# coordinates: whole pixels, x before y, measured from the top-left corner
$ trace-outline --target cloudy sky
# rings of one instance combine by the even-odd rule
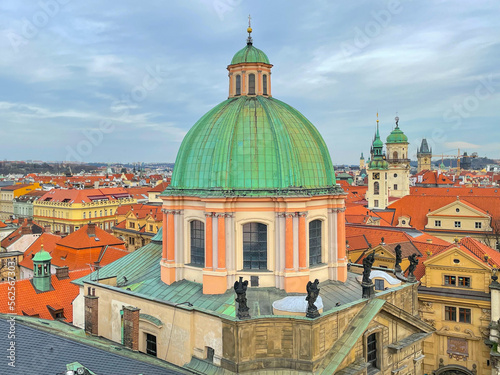
[[[245,45],[248,13],[252,14],[254,45],[266,52],[273,65],[273,95],[298,109],[320,130],[330,150],[334,164],[357,163],[361,152],[368,153],[375,127],[378,110],[382,136],[386,137],[393,127],[396,114],[400,117],[400,126],[409,137],[414,155],[422,137],[426,137],[436,153],[456,154],[457,148],[493,158],[500,158],[500,1],[354,1],[350,2],[279,0],[168,0],[119,1],[69,0],[2,0],[0,9],[0,158],[11,160],[66,160],[120,162],[143,161],[173,162],[184,135],[205,112],[227,98],[227,65],[235,52]]]

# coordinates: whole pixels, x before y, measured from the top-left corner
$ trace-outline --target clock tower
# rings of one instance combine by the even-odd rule
[[[377,116],[377,126],[375,135],[371,150],[371,159],[368,165],[367,171],[368,175],[368,189],[366,195],[369,209],[385,209],[388,204],[388,172],[389,166],[383,153],[383,143],[380,139],[378,113]]]

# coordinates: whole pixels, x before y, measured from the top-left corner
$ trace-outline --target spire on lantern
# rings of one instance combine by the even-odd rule
[[[248,31],[247,45],[252,45],[253,41],[252,37],[251,36],[252,31],[253,31],[251,27],[251,16],[249,13],[248,20],[248,24],[247,33]]]

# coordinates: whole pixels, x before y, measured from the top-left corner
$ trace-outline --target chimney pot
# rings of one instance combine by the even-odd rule
[[[94,223],[89,223],[87,229],[87,233],[89,237],[95,236],[96,232],[95,227],[96,229],[96,224]]]

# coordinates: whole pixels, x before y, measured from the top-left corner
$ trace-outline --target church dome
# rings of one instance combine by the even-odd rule
[[[386,141],[387,144],[402,143],[408,143],[408,138],[401,130],[397,125],[396,127],[390,134],[387,138]]]
[[[389,166],[387,161],[383,159],[373,159],[375,160],[371,160],[368,165],[368,169],[383,170],[384,170],[388,169],[388,165]]]
[[[165,195],[243,195],[256,196],[289,194],[300,195],[323,194],[336,189],[335,173],[327,146],[317,129],[302,114],[292,107],[276,99],[259,95],[233,97],[221,103],[204,115],[191,129],[185,137],[178,152],[170,187],[165,191]]]
[[[261,63],[270,64],[269,60],[266,54],[262,50],[258,49],[251,44],[247,44],[244,48],[238,51],[234,56],[231,62],[231,65],[242,63]]]

